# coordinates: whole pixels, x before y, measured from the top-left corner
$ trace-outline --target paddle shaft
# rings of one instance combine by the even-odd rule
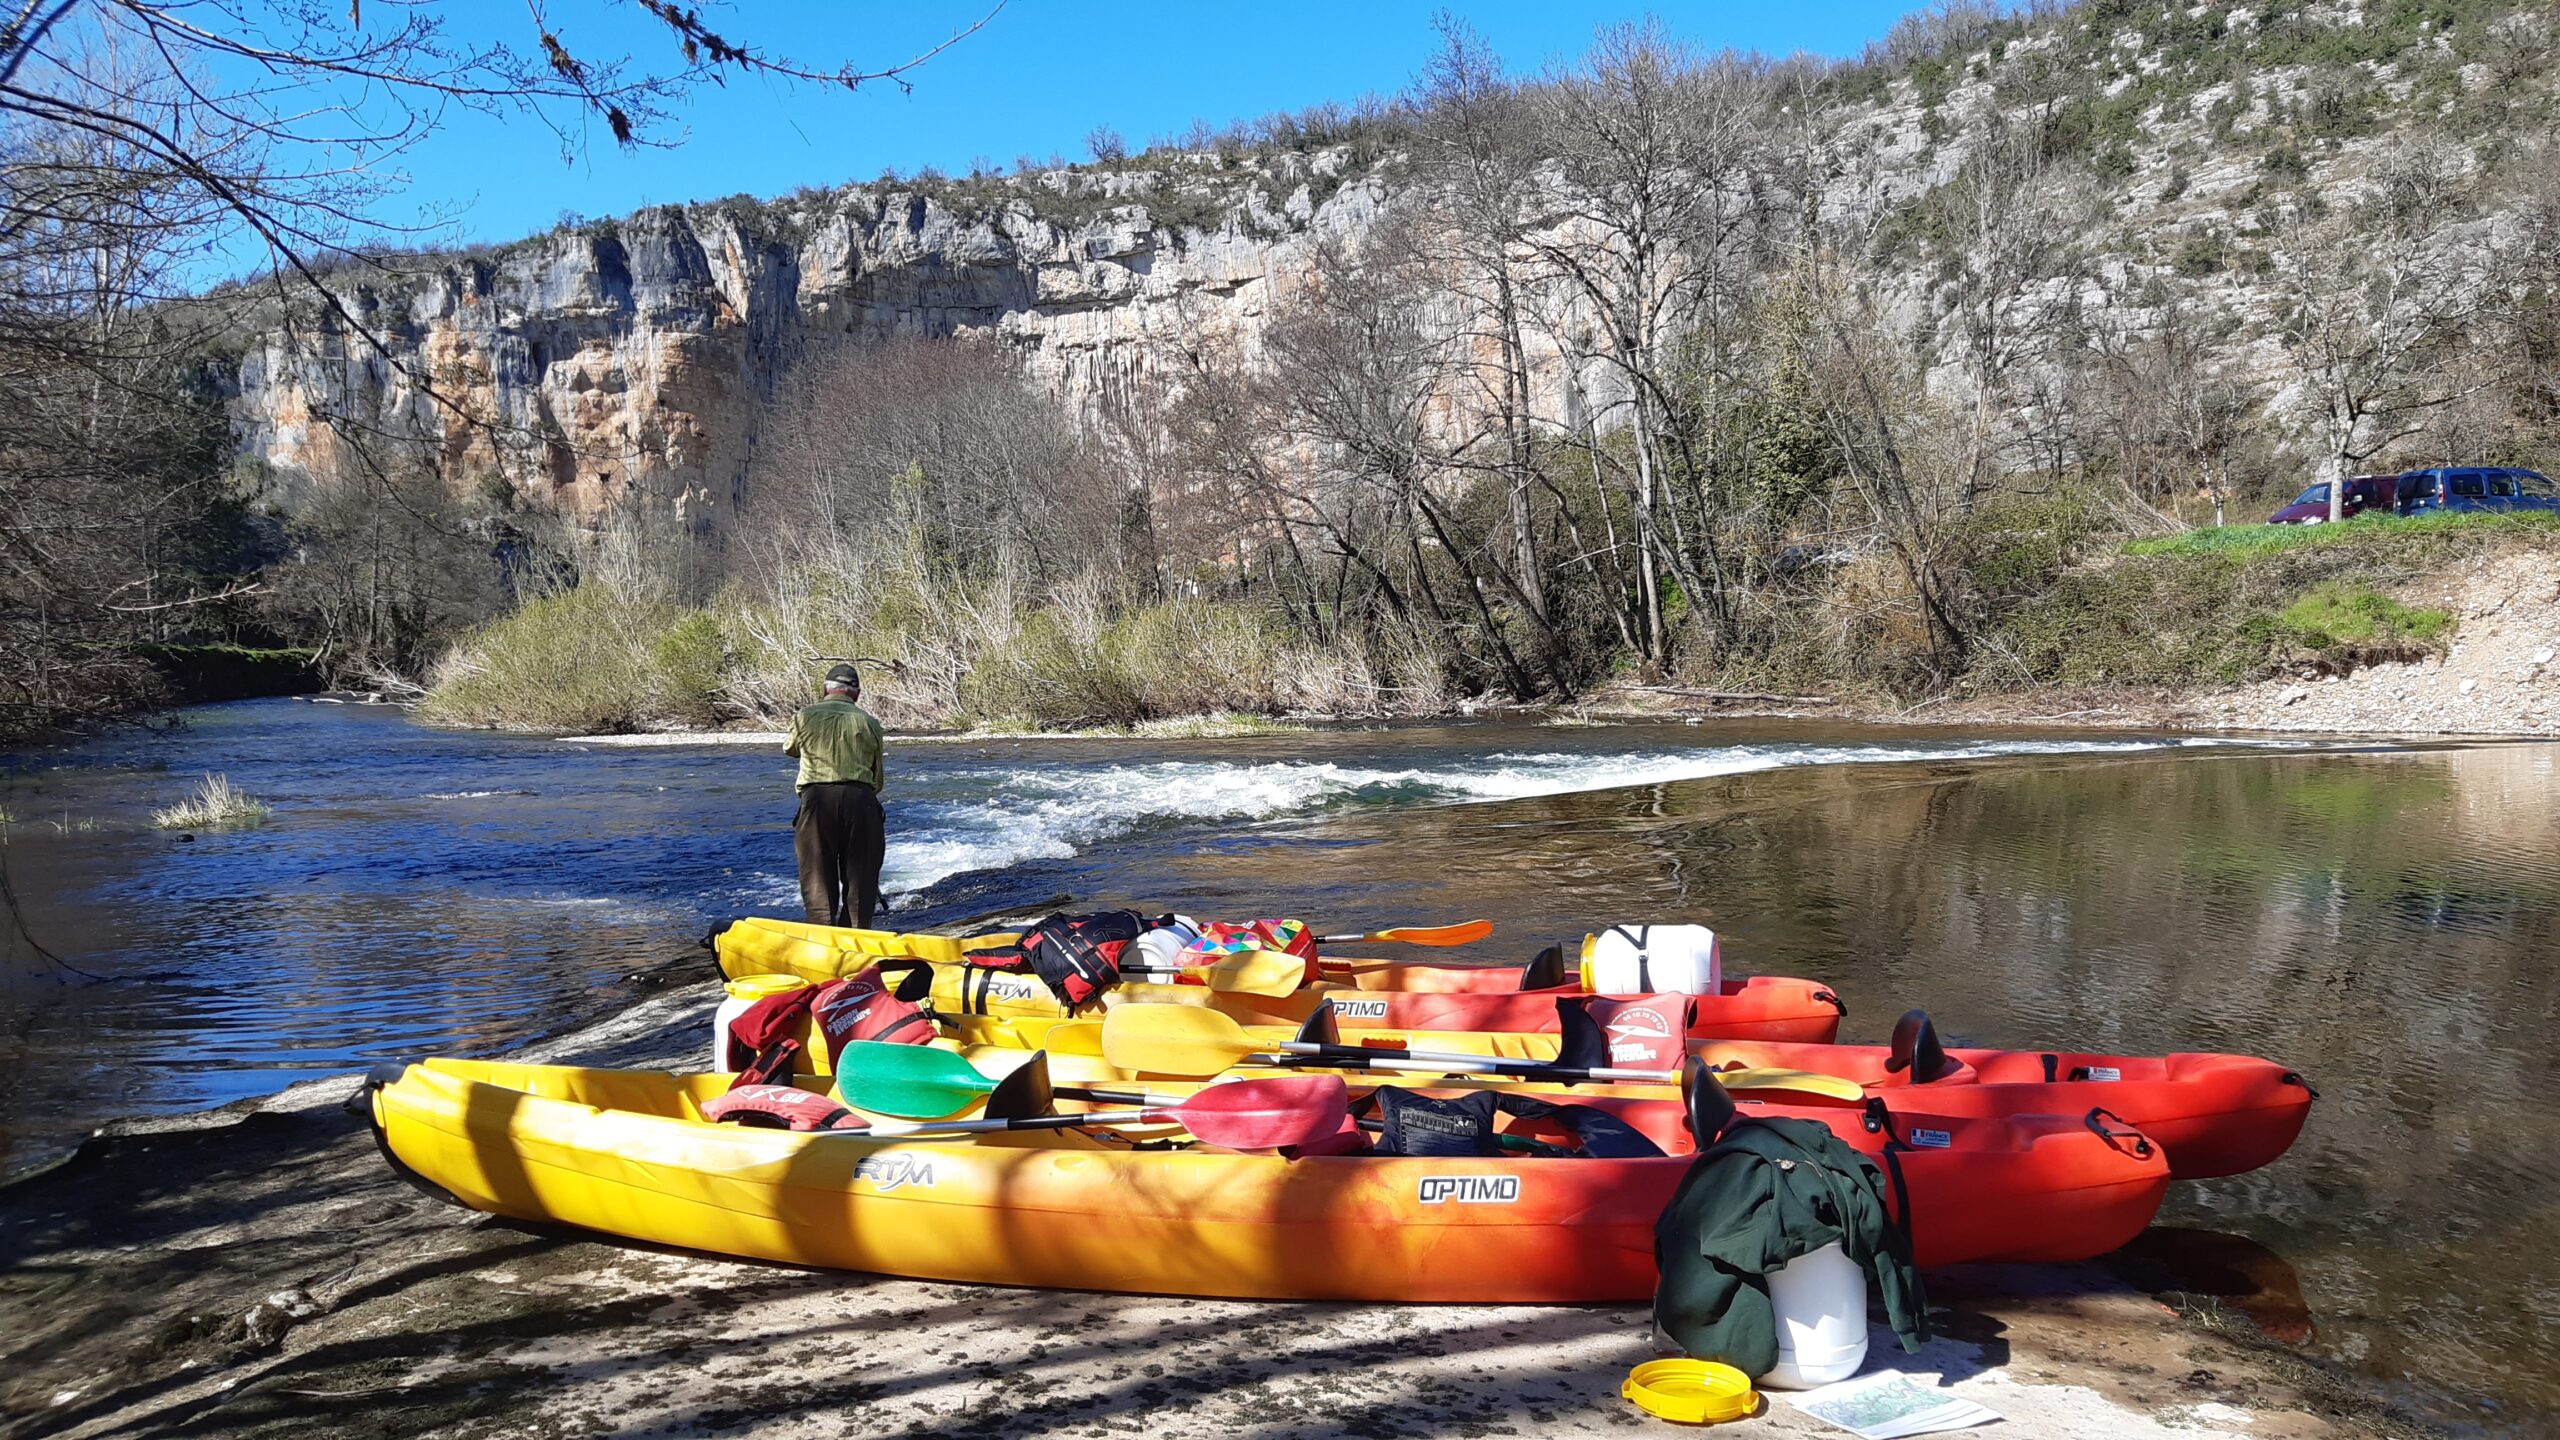
[[[1171,1106],[1150,1106],[1146,1108],[1117,1111],[1099,1111],[1080,1114],[952,1121],[874,1122],[859,1130],[831,1130],[820,1133],[867,1137],[928,1138],[936,1136],[1067,1128],[1181,1122],[1182,1116]]]
[[[1066,1086],[1053,1092],[1062,1097],[1099,1103],[1140,1104],[1159,1104],[1165,1099],[1150,1092],[1136,1092]],[[1495,1134],[1494,1140],[1507,1148],[1527,1153],[1569,1158],[1575,1154],[1571,1149],[1526,1136]],[[1385,1121],[1372,1117],[1355,1121],[1364,1131],[1375,1133],[1385,1130]]]
[[[1676,1084],[1680,1076],[1674,1071],[1563,1066],[1524,1057],[1504,1057],[1293,1041],[1280,1043],[1273,1048],[1284,1054],[1342,1060],[1360,1068],[1408,1071],[1459,1069],[1466,1073],[1500,1073],[1519,1072],[1586,1080]]]

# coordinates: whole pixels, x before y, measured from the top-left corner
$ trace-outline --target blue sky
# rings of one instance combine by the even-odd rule
[[[1298,0],[1294,3],[1107,6],[1063,0],[1014,0],[983,29],[915,73],[912,95],[884,84],[849,95],[750,79],[698,93],[679,115],[675,149],[617,150],[599,128],[584,154],[565,164],[553,137],[524,121],[461,115],[398,163],[411,183],[382,216],[445,213],[455,218],[445,240],[504,240],[549,227],[564,210],[600,217],[655,203],[836,184],[929,165],[964,174],[976,157],[1007,166],[1016,156],[1084,158],[1085,135],[1106,124],[1137,145],[1205,118],[1214,124],[1404,88],[1435,45],[1430,21],[1439,4],[1388,0]],[[1450,3],[1519,71],[1581,52],[1598,25],[1654,14],[1674,36],[1701,47],[1852,56],[1912,6],[1909,0],[1804,0],[1778,5],[1707,0],[1620,8],[1515,0]],[[744,0],[703,7],[713,27],[812,64],[874,65],[921,50],[983,13],[988,0]],[[592,60],[628,53],[653,62],[666,45],[619,5],[589,0],[545,7],[574,50]],[[445,0],[457,23],[515,36],[526,24],[523,0]]]

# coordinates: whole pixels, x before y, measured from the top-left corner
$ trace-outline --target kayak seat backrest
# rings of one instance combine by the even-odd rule
[[[1567,983],[1563,948],[1559,945],[1552,945],[1540,951],[1523,968],[1518,989],[1524,992],[1562,987]]]
[[[1913,1009],[1897,1021],[1891,1040],[1885,1083],[1890,1085],[1931,1083],[1957,1073],[1962,1067],[1947,1054],[1935,1031],[1933,1022],[1924,1010]]]
[[[1693,1055],[1685,1059],[1681,1068],[1683,1098],[1688,1126],[1697,1150],[1702,1151],[1712,1147],[1732,1124],[1737,1114],[1737,1106],[1702,1058]]]

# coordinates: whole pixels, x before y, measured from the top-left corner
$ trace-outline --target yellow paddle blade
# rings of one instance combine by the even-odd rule
[[[1089,1020],[1059,1021],[1048,1027],[1041,1036],[1040,1047],[1054,1054],[1100,1057],[1104,1055],[1102,1022]]]
[[[1205,1076],[1219,1074],[1262,1047],[1229,1016],[1200,1006],[1140,1004],[1113,1006],[1102,1021],[1102,1053],[1107,1062],[1118,1069],[1176,1076]]]
[[[1267,997],[1280,997],[1294,994],[1307,978],[1304,959],[1279,952],[1256,949],[1241,952],[1204,969],[1207,986],[1212,992],[1249,994]]]
[[[1857,1082],[1841,1077],[1790,1069],[1770,1068],[1745,1069],[1711,1072],[1716,1080],[1728,1090],[1779,1090],[1855,1102],[1865,1099],[1865,1091]]]

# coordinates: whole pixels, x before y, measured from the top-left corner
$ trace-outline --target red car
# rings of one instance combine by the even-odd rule
[[[2397,512],[2399,476],[2395,475],[2368,475],[2346,480],[2340,518],[2352,518],[2368,510],[2390,515]],[[2330,519],[2330,486],[2324,482],[2311,486],[2293,501],[2270,516],[2270,524],[2318,524]]]

